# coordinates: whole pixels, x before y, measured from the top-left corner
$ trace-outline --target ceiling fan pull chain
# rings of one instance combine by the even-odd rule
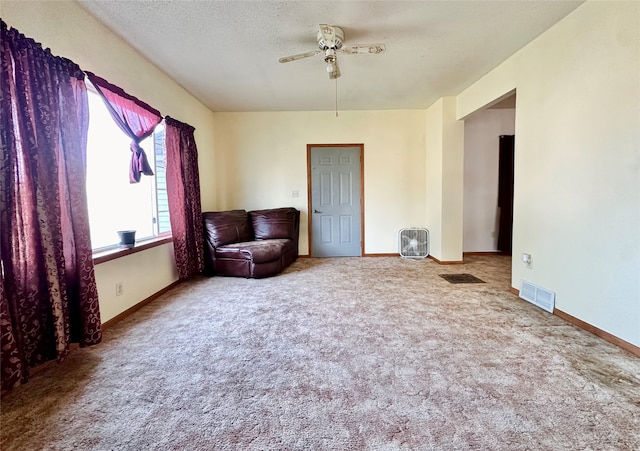
[[[337,118],[338,116],[338,101],[337,96],[338,86],[337,88],[338,83],[338,79],[336,77],[335,82],[335,114]]]

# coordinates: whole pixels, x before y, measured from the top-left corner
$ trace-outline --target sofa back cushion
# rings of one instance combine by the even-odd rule
[[[232,243],[251,241],[254,239],[251,225],[248,214],[245,210],[228,210],[230,211],[212,212],[207,212],[203,213],[203,218],[205,227],[206,237],[213,246],[217,247]]]
[[[249,215],[253,228],[254,235],[256,240],[273,239],[291,239],[297,242],[299,230],[298,232],[299,211],[294,208],[286,207],[271,209],[250,211]]]

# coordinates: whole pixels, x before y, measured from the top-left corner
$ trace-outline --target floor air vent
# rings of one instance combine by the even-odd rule
[[[555,292],[550,291],[541,287],[535,285],[522,279],[521,289],[519,295],[519,297],[539,307],[548,312],[553,313],[555,302]]]

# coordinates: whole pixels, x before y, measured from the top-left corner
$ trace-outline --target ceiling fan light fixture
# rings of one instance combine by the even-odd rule
[[[336,59],[336,55],[334,50],[332,49],[327,49],[325,53],[325,56],[324,61],[328,64],[335,64]]]
[[[327,49],[325,52],[325,56],[324,61],[327,65],[326,67],[326,71],[330,74],[336,71],[336,65],[337,63],[335,51],[332,49]]]

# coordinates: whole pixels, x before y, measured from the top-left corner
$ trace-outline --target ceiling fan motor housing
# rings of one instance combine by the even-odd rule
[[[325,41],[323,36],[322,31],[318,31],[317,36],[318,43],[318,47],[322,50],[334,49],[335,50],[340,49],[343,45],[344,37],[344,33],[342,29],[333,25],[333,29],[335,33],[335,36],[333,45],[328,45]]]

